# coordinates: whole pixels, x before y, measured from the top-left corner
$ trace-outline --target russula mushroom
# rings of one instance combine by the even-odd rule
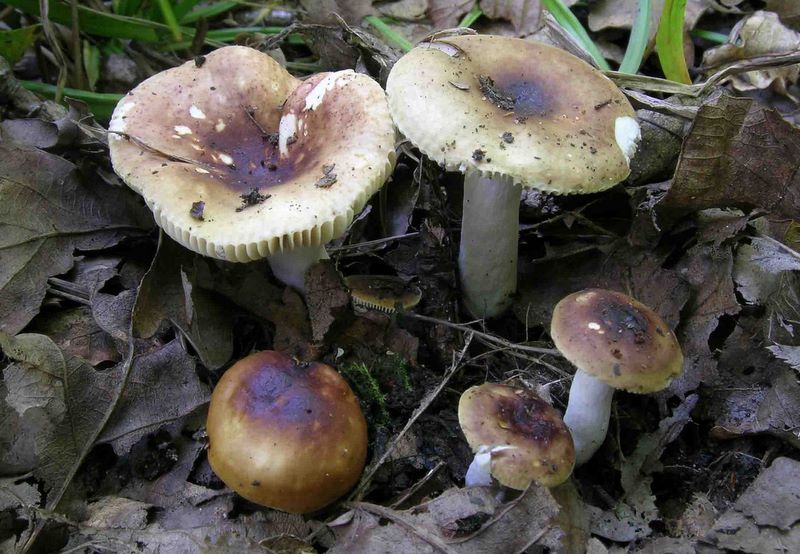
[[[615,389],[641,394],[656,392],[666,388],[672,380],[683,371],[683,354],[675,336],[663,319],[650,308],[622,293],[600,289],[589,289],[568,295],[556,305],[551,322],[551,336],[557,348],[577,369],[570,390],[568,404],[564,419],[572,434],[575,444],[577,466],[585,463],[603,443],[608,427],[612,397]]]
[[[372,309],[389,313],[395,312],[398,305],[405,310],[409,310],[415,307],[421,299],[422,294],[419,288],[409,284],[398,277],[382,275],[354,275],[345,277],[345,284],[350,290],[353,306],[359,309]]]
[[[547,487],[553,487],[565,481],[572,472],[575,454],[571,437],[558,412],[533,392],[499,384],[486,383],[470,388],[461,395],[458,408],[459,422],[469,445],[476,454],[465,478],[466,486],[483,486],[491,484],[491,475],[502,485],[523,491],[533,481]]]
[[[110,122],[110,155],[115,170],[129,186],[142,195],[165,233],[186,247],[204,255],[235,262],[245,262],[267,257],[276,277],[302,291],[306,269],[319,259],[327,257],[323,244],[340,235],[371,196],[382,186],[395,165],[394,130],[383,89],[369,77],[348,70],[314,75],[301,82],[270,57],[249,47],[230,46],[148,78],[119,101]]]
[[[278,352],[264,351],[247,356],[228,369],[213,391],[207,421],[209,444],[208,458],[213,470],[229,487],[245,498],[261,505],[293,513],[304,513],[321,509],[348,491],[359,479],[365,463],[367,448],[367,427],[358,400],[342,377],[331,367],[321,363],[300,363]]]
[[[609,188],[626,178],[640,134],[634,110],[619,89],[600,72],[571,54],[548,45],[510,37],[469,35],[434,39],[417,46],[394,65],[386,83],[390,109],[398,129],[427,156],[450,170],[465,173],[459,268],[465,305],[474,316],[487,317],[497,316],[507,308],[516,289],[520,185],[556,194],[592,193]]]

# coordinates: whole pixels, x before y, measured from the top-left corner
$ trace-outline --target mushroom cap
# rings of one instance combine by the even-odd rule
[[[683,370],[683,356],[680,346],[674,334],[660,316],[648,307],[622,293],[601,289],[588,289],[566,296],[556,305],[551,322],[551,336],[556,346],[572,364],[614,388],[642,394],[662,390]]]
[[[560,194],[596,192],[613,186],[629,175],[629,160],[635,150],[640,133],[634,110],[619,89],[600,72],[573,55],[548,45],[515,38],[486,35],[468,35],[443,38],[420,44],[404,56],[393,67],[386,83],[390,108],[398,129],[426,155],[451,170],[478,171],[488,176],[507,175],[523,186]]]
[[[460,425],[468,443],[475,453],[483,447],[493,448],[507,446],[513,447],[493,450],[491,462],[491,473],[502,485],[524,491],[533,480],[546,487],[553,487],[565,481],[571,473],[575,462],[575,453],[572,438],[558,411],[532,392],[499,384],[486,383],[470,388],[462,394],[459,402],[458,413]]]
[[[379,275],[352,275],[345,278],[345,283],[350,290],[353,303],[355,306],[373,309],[389,313],[395,312],[398,303],[403,309],[407,310],[416,306],[421,299],[422,294],[419,288],[409,284],[398,277]]]
[[[188,62],[148,78],[124,97],[115,108],[110,125],[110,155],[115,170],[129,186],[141,194],[153,212],[157,223],[176,241],[201,254],[231,261],[245,262],[302,246],[319,246],[340,235],[391,172],[394,162],[394,129],[383,90],[372,78],[349,71],[316,74],[303,81],[296,79],[269,56],[248,47],[231,46],[218,49],[201,60]]]
[[[324,507],[348,491],[358,480],[365,464],[367,449],[367,427],[358,400],[342,377],[330,366],[320,363],[303,364],[275,351],[264,351],[247,356],[228,369],[213,391],[207,422],[209,445],[208,459],[214,471],[228,486],[247,499],[259,504],[288,512],[305,513]]]

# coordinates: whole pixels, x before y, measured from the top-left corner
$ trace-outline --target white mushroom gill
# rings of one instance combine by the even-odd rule
[[[641,130],[639,125],[634,117],[624,116],[618,117],[615,121],[615,139],[625,158],[628,164],[636,151],[638,143],[641,138]]]
[[[513,449],[516,447],[509,445],[505,445],[495,446],[481,445],[475,455],[473,460],[468,468],[465,478],[465,487],[489,486],[492,484],[491,465],[493,454],[506,450]]]

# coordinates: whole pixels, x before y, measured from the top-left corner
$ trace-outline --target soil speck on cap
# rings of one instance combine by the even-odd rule
[[[247,193],[240,195],[240,197],[242,200],[242,205],[235,210],[238,212],[240,212],[249,207],[263,203],[266,200],[272,196],[268,194],[261,194],[257,188],[253,188]]]
[[[502,139],[505,143],[510,144],[514,142],[514,137],[512,133],[507,131],[502,134]]]
[[[202,56],[196,56],[194,59],[195,66],[198,68],[202,67],[206,60],[206,57],[201,55]]]
[[[202,221],[204,220],[203,211],[204,213],[205,201],[198,201],[193,203],[190,212],[191,217],[198,220]]]
[[[595,105],[594,108],[595,110],[599,110],[611,104],[612,100],[611,98],[600,103]]]
[[[477,162],[479,162],[483,160],[484,159],[485,151],[481,149],[475,149],[472,154],[472,159]]]
[[[491,102],[501,109],[508,111],[514,111],[515,100],[513,96],[504,93],[497,88],[494,81],[491,77],[484,75],[479,75],[478,77],[479,87],[482,94]]]
[[[326,164],[322,166],[323,176],[315,184],[316,187],[321,188],[327,188],[333,185],[337,181],[337,177],[333,170],[335,168],[335,164]]]

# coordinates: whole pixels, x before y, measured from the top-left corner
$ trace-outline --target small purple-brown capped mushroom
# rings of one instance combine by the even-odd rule
[[[572,438],[559,413],[533,392],[499,384],[485,383],[470,388],[461,395],[458,410],[459,422],[469,445],[476,454],[465,479],[466,486],[488,485],[491,480],[490,475],[503,485],[515,489],[524,490],[534,481],[546,487],[553,487],[565,481],[571,473],[574,465],[575,455]]]
[[[683,370],[683,355],[676,337],[661,317],[648,307],[622,293],[601,289],[588,289],[567,296],[556,305],[551,322],[551,336],[557,348],[577,369],[571,386],[568,404],[564,419],[574,438],[578,465],[586,463],[603,443],[607,432],[612,397],[616,388],[643,395],[665,389]]]

